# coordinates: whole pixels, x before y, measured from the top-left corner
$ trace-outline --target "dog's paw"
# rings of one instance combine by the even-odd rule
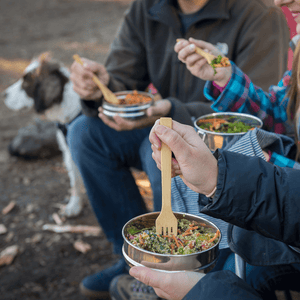
[[[80,197],[76,196],[71,196],[69,202],[64,208],[61,212],[62,214],[63,215],[69,218],[78,216],[81,212],[83,207],[82,199]]]

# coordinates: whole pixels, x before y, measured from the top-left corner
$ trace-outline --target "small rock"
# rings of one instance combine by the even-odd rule
[[[0,266],[6,265],[10,265],[13,261],[16,255],[18,254],[19,248],[17,245],[12,245],[14,246],[10,246],[3,250],[0,254]]]
[[[7,233],[7,229],[4,224],[0,224],[0,235],[3,234]]]

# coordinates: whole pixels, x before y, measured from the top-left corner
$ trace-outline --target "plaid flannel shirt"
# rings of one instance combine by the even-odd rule
[[[264,126],[267,130],[275,133],[282,134],[286,132],[285,125],[287,118],[286,108],[289,100],[286,96],[289,87],[291,75],[291,71],[287,71],[277,86],[274,85],[269,88],[269,93],[265,92],[260,88],[253,84],[249,77],[245,74],[231,61],[232,69],[232,76],[225,88],[221,93],[214,87],[211,81],[207,82],[204,89],[204,94],[208,100],[213,102],[211,106],[216,112],[232,112],[247,113],[258,117],[264,122]],[[281,167],[294,167],[295,161],[288,158],[275,152],[272,152],[270,162]]]
[[[265,92],[260,88],[252,83],[249,77],[245,74],[231,61],[232,69],[232,76],[223,92],[216,94],[216,90],[211,81],[207,82],[204,89],[204,94],[207,99],[213,102],[211,106],[216,112],[232,112],[247,113],[259,117],[264,123],[265,128],[270,131],[281,134],[286,132],[284,124],[287,120],[287,116],[286,109],[289,98],[285,97],[289,86],[291,75],[291,71],[287,71],[277,86],[274,85],[269,88],[269,93]]]

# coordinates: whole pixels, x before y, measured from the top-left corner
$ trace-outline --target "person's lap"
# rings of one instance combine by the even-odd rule
[[[133,217],[146,212],[144,203],[131,172],[130,168],[133,167],[144,170],[148,175],[155,194],[157,195],[161,194],[160,187],[157,183],[160,178],[160,173],[154,161],[151,156],[152,152],[148,138],[151,127],[147,128],[130,131],[124,131],[118,132],[105,125],[99,118],[92,118],[82,115],[72,123],[69,129],[67,137],[72,156],[82,175],[89,199],[95,214],[107,237],[118,249],[118,253],[123,242],[121,234],[122,228],[127,221]]]

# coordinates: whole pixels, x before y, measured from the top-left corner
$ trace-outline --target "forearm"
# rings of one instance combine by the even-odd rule
[[[238,277],[233,273],[229,271],[217,271],[219,272],[208,273],[200,280],[198,282],[182,300],[193,300],[222,299],[241,300],[239,299],[257,300],[261,299],[254,289],[253,289],[243,280]]]
[[[257,157],[250,157],[235,153],[224,151],[220,151],[220,155],[218,161],[219,170],[217,188],[215,196],[210,204],[205,207],[202,212],[212,216],[249,230],[253,230],[267,237],[282,241],[287,244],[299,247],[300,243],[300,221],[299,216],[300,206],[298,194],[300,183],[299,171],[289,168],[281,168],[270,164]]]

